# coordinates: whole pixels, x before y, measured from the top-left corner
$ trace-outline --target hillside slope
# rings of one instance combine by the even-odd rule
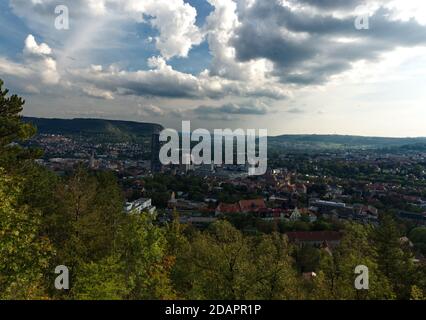
[[[137,122],[113,120],[95,119],[48,119],[42,118],[24,117],[24,121],[31,123],[36,126],[39,134],[59,134],[67,136],[79,137],[91,139],[115,141],[113,142],[122,141],[137,141],[149,137],[155,132],[159,132],[164,129],[161,125],[152,123],[141,123]]]

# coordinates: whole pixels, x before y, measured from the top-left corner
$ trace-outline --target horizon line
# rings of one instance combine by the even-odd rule
[[[284,136],[331,136],[350,137],[373,138],[396,139],[426,139],[426,136],[395,136],[367,135],[359,134],[337,133],[281,133],[283,134],[271,135],[267,135],[271,138],[276,138]],[[163,125],[159,123],[153,122],[143,122],[134,120],[114,119],[107,118],[81,117],[66,118],[54,117],[49,118],[47,117],[20,115],[24,118],[31,118],[47,120],[96,120],[115,121],[135,123],[157,125],[161,126],[165,129],[175,129],[173,128],[167,128]],[[221,129],[226,129],[225,127]]]

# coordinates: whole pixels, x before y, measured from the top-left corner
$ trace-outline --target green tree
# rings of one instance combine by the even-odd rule
[[[100,261],[113,255],[116,242],[119,225],[124,217],[122,196],[114,177],[107,173],[103,173],[95,175],[89,173],[84,167],[80,166],[75,170],[74,174],[57,183],[51,198],[54,199],[55,209],[46,211],[44,218],[45,231],[51,240],[57,253],[50,262],[52,271],[56,265],[65,265],[69,268],[71,284],[78,278],[80,270],[96,266]],[[50,288],[50,294],[56,298],[70,298],[71,296],[65,292],[59,292],[53,288],[54,274],[48,273],[46,278]]]
[[[409,236],[410,241],[412,241],[414,245],[416,250],[417,250],[423,254],[426,254],[426,227],[417,227],[410,231],[408,238]]]
[[[165,235],[167,242],[167,253],[173,264],[170,274],[170,278],[178,298],[185,298],[192,285],[188,276],[188,272],[191,268],[191,261],[189,253],[191,250],[191,245],[185,233],[188,229],[188,226],[180,223],[179,219],[179,215],[175,209],[173,215],[173,220],[166,226]]]
[[[316,298],[329,299],[390,299],[394,298],[392,287],[387,278],[380,270],[377,261],[378,255],[371,241],[370,236],[372,229],[362,225],[351,223],[345,225],[345,234],[339,246],[331,254],[327,251],[323,251],[321,256],[320,271],[320,276],[316,283],[319,287],[314,290],[314,294]],[[356,276],[355,268],[360,265],[367,266],[369,273],[369,290],[357,290],[354,285]],[[318,298],[318,293],[326,295]]]
[[[22,178],[18,178],[5,174],[4,170],[0,168],[0,299],[22,299],[45,298],[45,290],[43,286],[43,275],[48,267],[49,259],[52,252],[52,248],[48,239],[40,236],[41,223],[42,221],[40,212],[32,210],[30,207],[19,205],[18,200],[22,191]]]
[[[32,159],[40,155],[40,151],[26,150],[15,143],[25,141],[35,134],[36,130],[32,125],[22,122],[22,118],[21,114],[25,101],[20,97],[16,95],[9,96],[9,92],[7,89],[3,89],[3,81],[0,79],[0,165],[4,168],[11,169],[9,168],[20,169],[16,162],[25,159]]]
[[[187,294],[190,299],[228,299],[232,300],[245,298],[249,288],[252,284],[248,279],[247,274],[252,272],[254,266],[249,261],[249,252],[250,248],[246,240],[241,233],[228,222],[224,221],[213,223],[205,232],[196,234],[191,242],[191,251],[187,253],[189,255],[187,259],[188,263],[187,275],[190,279],[192,286]]]
[[[298,267],[301,272],[312,272],[317,271],[318,267],[319,267],[320,257],[320,253],[319,249],[309,245],[304,245],[296,249],[295,255]]]
[[[269,235],[264,235],[257,241],[252,241],[252,248],[250,251],[250,261],[254,264],[254,268],[251,273],[247,274],[249,282],[253,283],[249,290],[247,298],[252,299],[277,300],[303,299],[304,295],[302,283],[299,275],[296,270],[294,261],[291,256],[292,248],[284,236],[277,233]]]
[[[425,296],[423,291],[415,285],[414,285],[411,290],[410,300],[426,300],[426,296]]]
[[[119,227],[117,246],[117,252],[123,264],[123,272],[129,292],[126,298],[131,299],[170,299],[175,297],[169,275],[174,261],[167,254],[167,245],[164,230],[153,224],[151,217],[145,214],[130,213],[125,221]]]
[[[96,250],[97,238],[96,236],[99,232],[97,221],[98,220],[93,207],[93,203],[96,195],[97,183],[96,179],[90,175],[84,168],[79,167],[71,177],[60,184],[56,194],[56,200],[60,205],[61,210],[52,218],[55,231],[51,236],[56,247],[61,248],[58,252],[57,259],[57,263],[65,265],[69,267],[71,271],[76,269],[79,264],[95,259],[98,253]]]
[[[382,273],[389,279],[394,291],[399,299],[409,299],[411,294],[411,289],[415,281],[415,267],[413,263],[413,256],[410,250],[403,250],[400,240],[401,235],[394,220],[389,215],[385,215],[382,220],[380,225],[375,232],[373,237],[378,256],[377,262]]]
[[[125,299],[129,292],[123,271],[124,267],[118,256],[110,256],[96,262],[83,263],[76,272],[75,281],[71,289],[71,295],[73,299],[82,300],[116,300]]]

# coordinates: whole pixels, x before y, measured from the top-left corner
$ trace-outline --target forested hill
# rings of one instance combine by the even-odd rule
[[[95,119],[48,119],[42,118],[24,117],[23,121],[31,123],[36,126],[39,134],[59,134],[67,136],[80,136],[86,138],[94,138],[102,140],[118,141],[123,142],[138,140],[150,137],[155,132],[159,132],[164,129],[162,125],[151,123],[145,123],[126,121]]]
[[[67,136],[80,137],[91,140],[109,142],[124,142],[145,140],[151,137],[152,133],[159,132],[164,129],[160,124],[113,120],[95,119],[49,119],[28,117],[24,117],[24,121],[34,124],[37,128],[39,134],[59,134]],[[281,148],[307,150],[312,149],[316,150],[333,149],[382,149],[386,150],[391,149],[394,151],[403,150],[419,149],[426,150],[426,138],[396,138],[355,136],[343,135],[317,135],[283,135],[268,138],[269,147],[281,149]]]
[[[426,138],[399,138],[377,137],[354,136],[344,135],[283,135],[281,136],[271,137],[267,140],[270,146],[280,147],[308,149],[348,149],[352,148],[379,149],[395,149],[411,147],[417,148],[426,145]]]

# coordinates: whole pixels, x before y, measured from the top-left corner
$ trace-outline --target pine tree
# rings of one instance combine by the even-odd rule
[[[9,92],[7,89],[3,89],[3,82],[0,78],[0,167],[7,168],[11,168],[20,169],[15,163],[20,160],[31,159],[40,156],[40,150],[27,150],[14,143],[25,141],[34,135],[36,131],[32,125],[22,122],[22,118],[21,114],[25,101],[20,97],[16,95],[8,96]]]

